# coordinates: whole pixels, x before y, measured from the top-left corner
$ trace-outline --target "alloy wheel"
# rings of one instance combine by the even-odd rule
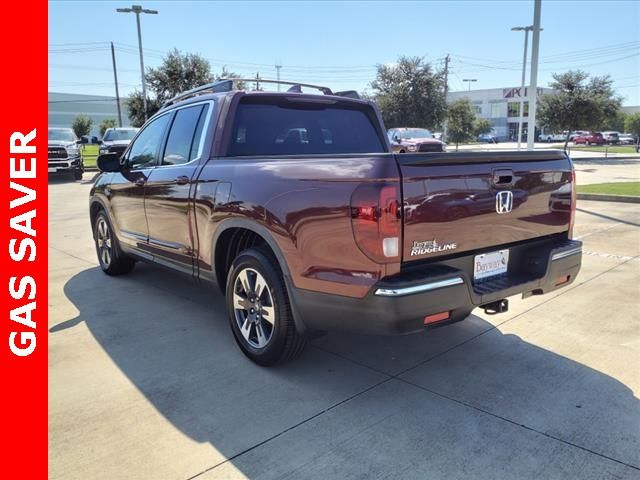
[[[272,338],[275,322],[275,307],[269,286],[263,276],[253,268],[244,268],[236,278],[233,293],[233,304],[235,321],[242,335],[248,344],[255,348],[264,348]]]
[[[104,267],[109,267],[112,257],[112,241],[109,226],[104,217],[99,217],[97,224],[96,241],[97,242],[98,254],[101,262]]]

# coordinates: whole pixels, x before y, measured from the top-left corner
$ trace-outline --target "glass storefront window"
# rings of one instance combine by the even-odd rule
[[[508,105],[508,117],[519,117],[520,102],[509,102]],[[523,107],[523,112],[524,110],[523,116],[526,117],[528,116],[528,102],[524,102]]]

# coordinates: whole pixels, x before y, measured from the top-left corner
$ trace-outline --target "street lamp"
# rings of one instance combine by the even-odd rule
[[[524,104],[525,83],[528,46],[528,40],[529,32],[533,31],[534,27],[531,25],[523,27],[521,26],[511,28],[512,31],[524,31],[525,35],[523,59],[522,76],[520,94],[519,118],[518,133],[518,150],[521,150],[521,142],[523,126]],[[535,130],[535,124],[534,126],[534,132]]]
[[[468,84],[468,91],[470,91],[471,83],[473,82],[477,82],[477,79],[473,78],[475,79],[463,79],[463,82],[467,82]]]
[[[158,14],[157,10],[144,9],[139,5],[132,5],[132,8],[117,8],[116,11],[120,13],[135,13],[136,17],[138,39],[140,60],[141,78],[142,83],[143,105],[145,122],[147,119],[147,105],[146,86],[144,70],[143,54],[141,33],[140,20],[140,13],[151,14]]]

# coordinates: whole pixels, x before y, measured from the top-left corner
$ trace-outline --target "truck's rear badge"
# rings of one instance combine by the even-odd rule
[[[411,250],[410,256],[430,254],[453,250],[457,248],[457,243],[438,243],[435,239],[430,241],[414,241]]]

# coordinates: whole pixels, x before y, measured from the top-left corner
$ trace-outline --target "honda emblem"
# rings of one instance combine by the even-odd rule
[[[496,194],[496,212],[499,214],[505,214],[511,212],[513,207],[513,193],[510,191],[501,191]]]

